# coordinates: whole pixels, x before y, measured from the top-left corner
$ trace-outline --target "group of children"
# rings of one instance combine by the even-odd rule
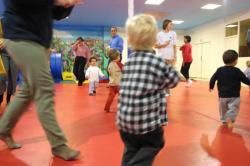
[[[171,65],[167,65],[162,58],[156,56],[153,47],[156,40],[157,28],[156,21],[152,16],[146,15],[137,15],[126,22],[126,30],[128,37],[128,41],[131,47],[134,51],[124,67],[119,61],[119,52],[113,49],[109,50],[110,63],[108,67],[109,77],[110,80],[109,85],[110,92],[104,110],[109,112],[111,104],[115,95],[119,93],[119,100],[117,116],[117,125],[120,131],[120,136],[125,146],[122,162],[122,166],[138,165],[151,166],[154,158],[164,145],[163,126],[167,124],[167,118],[165,92],[164,88],[173,88],[179,83],[179,74]],[[218,68],[210,80],[210,91],[212,91],[217,80],[219,95],[219,109],[221,123],[230,126],[235,122],[239,111],[241,82],[250,85],[250,61],[247,62],[248,69],[244,73],[239,69],[235,67],[238,59],[238,53],[233,50],[226,50],[223,55],[223,59],[225,66]],[[95,82],[99,80],[97,76],[103,76],[99,68],[96,67],[96,58],[91,58],[89,67],[85,75],[90,79],[89,94],[94,96],[95,90]],[[181,73],[189,80],[189,76],[187,72],[192,61],[191,57],[189,61],[184,63]],[[190,36],[185,36],[185,43],[189,44],[191,40]],[[147,34],[142,37],[141,34]]]
[[[120,61],[120,53],[118,50],[114,49],[109,49],[108,52],[108,57],[109,55],[110,62],[108,66],[109,82],[109,95],[106,102],[104,109],[106,112],[110,112],[110,107],[113,101],[114,97],[118,94],[119,90],[119,85],[121,78],[122,73],[123,65]],[[98,85],[99,81],[99,77],[104,77],[104,75],[100,69],[97,65],[97,58],[95,57],[91,57],[89,60],[89,66],[87,70],[86,71],[86,77],[89,81],[89,94],[90,96],[94,96],[96,93],[96,89]]]

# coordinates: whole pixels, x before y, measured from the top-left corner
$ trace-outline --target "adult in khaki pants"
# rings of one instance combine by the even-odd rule
[[[81,153],[70,148],[66,145],[66,139],[57,122],[54,110],[54,95],[53,82],[49,68],[47,55],[52,36],[52,27],[53,19],[61,19],[69,15],[72,9],[72,6],[79,2],[76,0],[50,0],[46,1],[42,0],[4,0],[5,10],[2,24],[3,22],[4,45],[8,53],[15,62],[21,71],[24,77],[24,82],[20,90],[16,95],[14,99],[7,108],[0,120],[0,139],[5,142],[10,149],[16,149],[21,147],[21,145],[14,142],[11,132],[20,117],[33,100],[35,103],[39,119],[44,130],[51,145],[53,154],[65,160],[75,160],[79,155]]]

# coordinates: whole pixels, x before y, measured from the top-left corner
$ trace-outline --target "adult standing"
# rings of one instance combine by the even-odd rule
[[[82,37],[78,37],[75,43],[75,44],[72,45],[72,49],[76,57],[75,58],[74,66],[73,68],[73,72],[75,76],[78,81],[78,86],[82,86],[82,85],[85,80],[85,76],[84,69],[87,61],[90,56],[90,51],[89,47],[85,44],[85,42]]]
[[[161,58],[162,57],[166,64],[168,64],[175,65],[176,61],[176,57],[177,49],[176,50],[177,37],[176,32],[173,31],[173,25],[171,20],[166,19],[166,20],[163,21],[163,27],[162,25],[163,30],[158,33],[157,36],[157,42],[155,46],[158,50],[158,54]],[[167,88],[166,91],[166,96],[170,95],[170,92]]]
[[[183,60],[181,70],[182,75],[184,76],[187,82],[187,85],[185,86],[190,87],[192,83],[192,82],[189,78],[189,70],[193,59],[192,58],[192,46],[190,42],[191,42],[191,37],[189,36],[184,36],[184,43],[185,43],[180,49],[182,52]]]
[[[3,17],[4,44],[8,53],[21,71],[24,77],[23,83],[20,89],[0,120],[0,139],[5,142],[10,149],[16,149],[21,147],[21,145],[15,143],[12,137],[12,130],[15,126],[21,116],[25,111],[31,102],[34,100],[40,122],[46,134],[54,155],[65,160],[75,160],[79,155],[81,153],[70,148],[66,145],[66,139],[57,122],[54,110],[54,83],[50,71],[48,61],[48,49],[51,45],[53,18],[58,20],[67,17],[71,12],[74,5],[80,1],[76,0],[8,0],[4,0],[5,9]]]
[[[6,101],[7,105],[10,101],[12,94],[13,96],[16,90],[17,81],[18,71],[17,67],[15,63],[10,56],[9,56],[4,48],[3,48],[1,49],[0,50],[1,56],[3,63],[4,66],[6,71],[6,75],[0,76],[0,105],[2,104],[3,100],[4,93],[6,90],[7,88]]]
[[[118,34],[117,35],[118,31],[117,27],[113,26],[111,28],[111,37],[112,37],[109,43],[109,47],[112,49],[115,49],[119,51],[120,53],[120,63],[122,60],[123,44],[123,40]]]

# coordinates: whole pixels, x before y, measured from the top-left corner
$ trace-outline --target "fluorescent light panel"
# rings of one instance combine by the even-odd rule
[[[175,24],[181,24],[185,21],[181,20],[173,20],[172,23]]]
[[[165,1],[166,0],[146,0],[145,4],[152,5],[159,5]]]
[[[217,4],[208,4],[202,7],[201,8],[201,9],[212,10],[213,10],[222,6],[223,5]]]
[[[231,28],[238,27],[238,25],[231,24],[226,26],[227,28]]]

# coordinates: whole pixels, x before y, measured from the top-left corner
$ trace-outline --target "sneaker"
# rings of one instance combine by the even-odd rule
[[[193,83],[192,80],[189,79],[187,82],[188,83],[184,86],[189,87],[193,84],[191,83]]]
[[[94,96],[95,94],[94,93],[90,93],[89,96]]]
[[[64,145],[66,144],[62,145],[52,149],[52,153],[53,155],[62,159],[66,161],[70,161],[78,159],[79,155],[80,155],[80,151],[77,151],[70,148],[66,145]]]
[[[93,93],[96,94],[96,91],[94,89]]]
[[[15,142],[11,136],[4,136],[0,135],[0,140],[1,140],[7,145],[9,149],[18,149],[22,147],[22,145],[20,144],[15,143]]]

